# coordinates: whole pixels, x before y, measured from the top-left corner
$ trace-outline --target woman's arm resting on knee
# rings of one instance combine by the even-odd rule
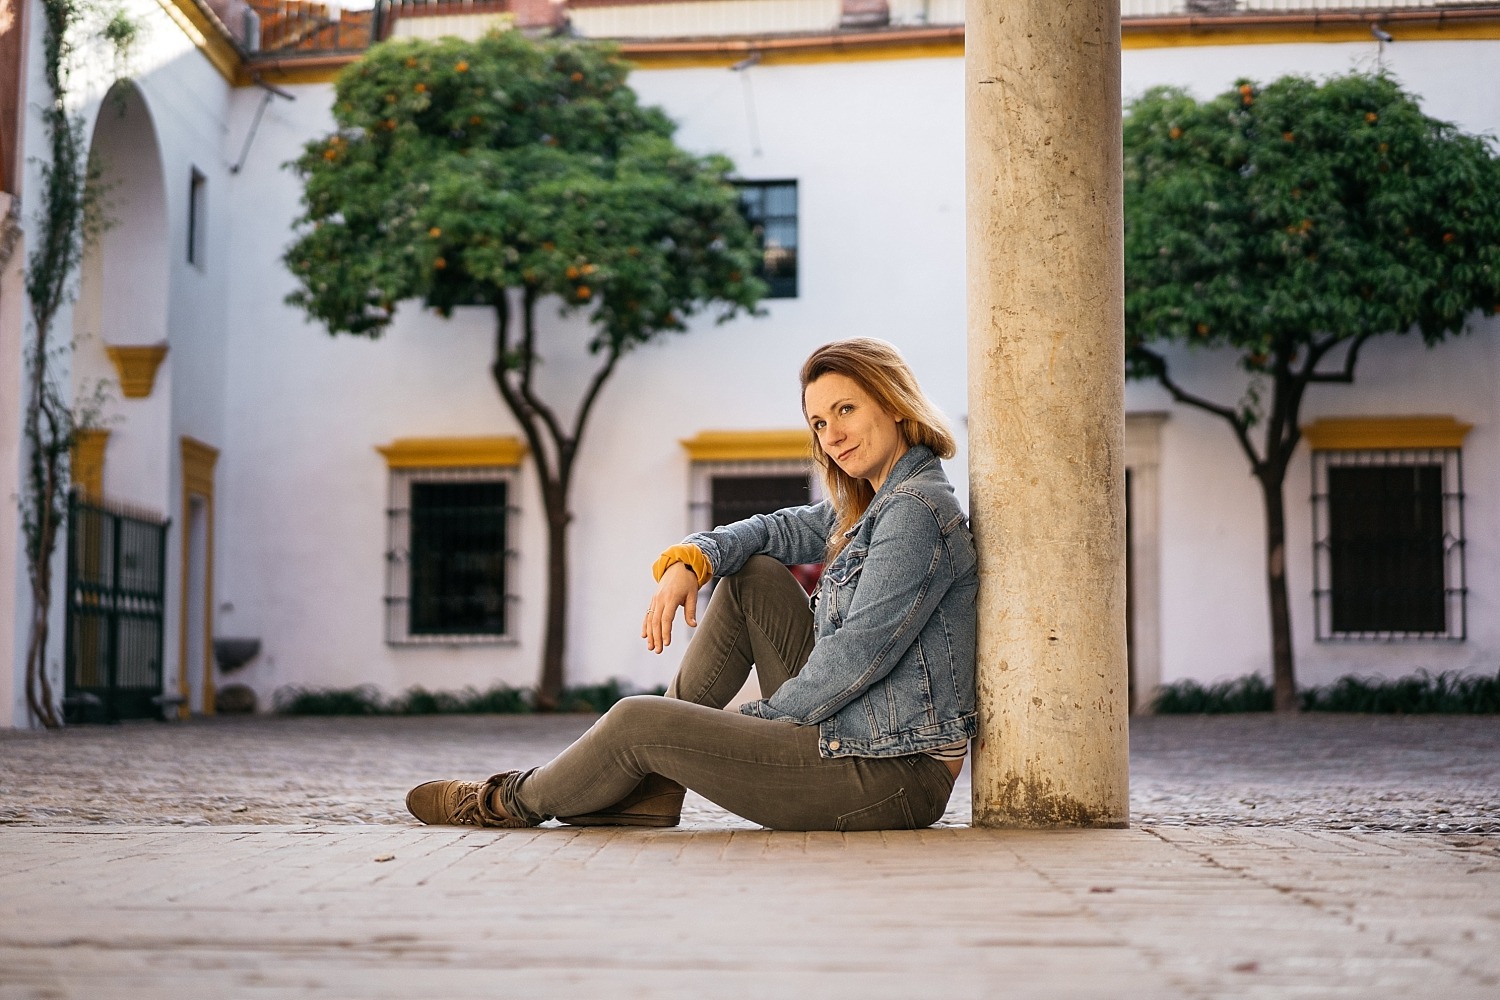
[[[876,522],[849,611],[842,624],[830,635],[820,639],[799,674],[784,683],[771,698],[747,703],[740,708],[743,714],[806,725],[815,724],[831,716],[892,670],[911,646],[955,579],[951,564],[941,557],[947,533],[928,503],[918,497],[899,493],[891,497]]]
[[[659,653],[670,644],[673,623],[678,607],[683,609],[685,622],[690,627],[696,627],[696,606],[699,587],[698,573],[685,562],[677,562],[670,565],[662,572],[658,586],[646,615],[641,634],[652,652]]]

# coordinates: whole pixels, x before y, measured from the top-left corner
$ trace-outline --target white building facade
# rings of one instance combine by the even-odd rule
[[[280,261],[299,211],[299,180],[282,165],[331,128],[332,73],[353,54],[307,48],[246,54],[244,7],[224,7],[213,17],[192,0],[126,0],[142,36],[123,62],[92,40],[82,51],[72,93],[109,184],[113,226],[85,253],[76,299],[59,325],[76,339],[66,378],[81,399],[104,379],[111,396],[76,465],[105,498],[166,519],[160,678],[167,711],[210,712],[222,684],[246,684],[265,706],[282,685],[442,690],[536,683],[545,603],[545,525],[535,477],[491,378],[492,316],[469,309],[446,321],[407,302],[382,340],[331,337],[282,301],[294,282]],[[375,30],[399,36],[470,32],[500,22],[624,40],[641,98],[668,110],[686,149],[729,154],[743,180],[764,193],[768,238],[795,256],[795,294],[767,300],[765,316],[668,336],[625,357],[604,391],[584,440],[572,502],[568,683],[665,684],[684,644],[654,657],[637,637],[657,552],[757,492],[784,497],[804,472],[796,367],[815,346],[840,336],[873,335],[895,342],[961,433],[949,476],[966,492],[962,3],[941,2],[543,0],[475,5],[445,17],[419,5],[380,8]],[[1500,656],[1500,321],[1475,314],[1469,335],[1430,351],[1412,336],[1371,340],[1353,386],[1315,386],[1302,410],[1316,446],[1441,467],[1443,627],[1354,629],[1331,621],[1325,541],[1329,472],[1306,443],[1287,482],[1288,565],[1299,682],[1318,685],[1350,673],[1399,677],[1419,669],[1493,672]],[[1227,427],[1143,382],[1127,388],[1127,463],[1131,470],[1132,666],[1137,704],[1161,681],[1221,679],[1270,670],[1260,496]],[[1316,18],[1285,9],[1329,4],[1240,4],[1215,15],[1174,3],[1127,4],[1123,80],[1126,97],[1158,84],[1182,85],[1207,98],[1242,77],[1321,76],[1382,66],[1422,98],[1426,112],[1477,133],[1500,129],[1500,90],[1476,85],[1500,57],[1500,7],[1348,4]],[[504,522],[477,541],[496,550],[500,609],[476,625],[425,628],[415,617],[424,496],[485,511]],[[0,634],[14,667],[0,674],[0,724],[27,725],[22,672],[29,607],[13,512],[2,521]],[[571,401],[591,369],[579,320],[554,320],[546,311],[542,395]],[[1177,377],[1207,396],[1237,400],[1244,386],[1231,358],[1189,352],[1173,357]],[[14,258],[0,288],[0,385],[19,385],[23,317]],[[5,393],[0,488],[19,489],[19,403]],[[61,552],[52,617],[54,687],[63,692],[68,598]],[[214,639],[256,639],[232,673],[215,662]],[[40,90],[39,12],[31,10],[27,87]],[[34,111],[23,129],[30,156],[43,147]],[[24,178],[31,210],[40,182],[33,164]],[[1398,40],[1377,42],[1373,22]]]

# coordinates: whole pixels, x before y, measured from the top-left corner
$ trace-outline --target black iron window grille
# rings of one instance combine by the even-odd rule
[[[820,484],[809,472],[807,461],[783,460],[733,460],[694,463],[692,493],[689,505],[690,531],[702,531],[744,519],[758,513],[770,513],[784,508],[815,503],[822,499]],[[790,567],[800,583],[809,591],[815,586],[822,563]]]
[[[740,181],[735,183],[739,191],[741,210],[752,230],[762,254],[758,275],[770,285],[768,298],[795,298],[798,294],[798,194],[796,181]]]
[[[1458,448],[1313,451],[1314,598],[1316,638],[1322,640],[1466,639],[1466,622],[1462,462]]]
[[[390,504],[388,510],[387,584],[387,641],[393,644],[466,644],[508,641],[513,637],[513,532],[513,472],[502,468],[392,469]]]

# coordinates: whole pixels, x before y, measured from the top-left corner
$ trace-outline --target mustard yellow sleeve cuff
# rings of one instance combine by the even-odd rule
[[[713,575],[712,567],[703,551],[695,545],[680,543],[670,547],[661,554],[652,567],[653,577],[659,582],[664,572],[674,564],[684,563],[696,573],[699,586],[706,585]]]

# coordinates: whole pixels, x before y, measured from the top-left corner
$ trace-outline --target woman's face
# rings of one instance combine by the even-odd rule
[[[900,419],[889,413],[854,380],[836,373],[828,373],[809,383],[804,392],[804,407],[807,418],[824,452],[850,477],[867,480],[877,492],[893,467],[908,447],[901,432]]]

